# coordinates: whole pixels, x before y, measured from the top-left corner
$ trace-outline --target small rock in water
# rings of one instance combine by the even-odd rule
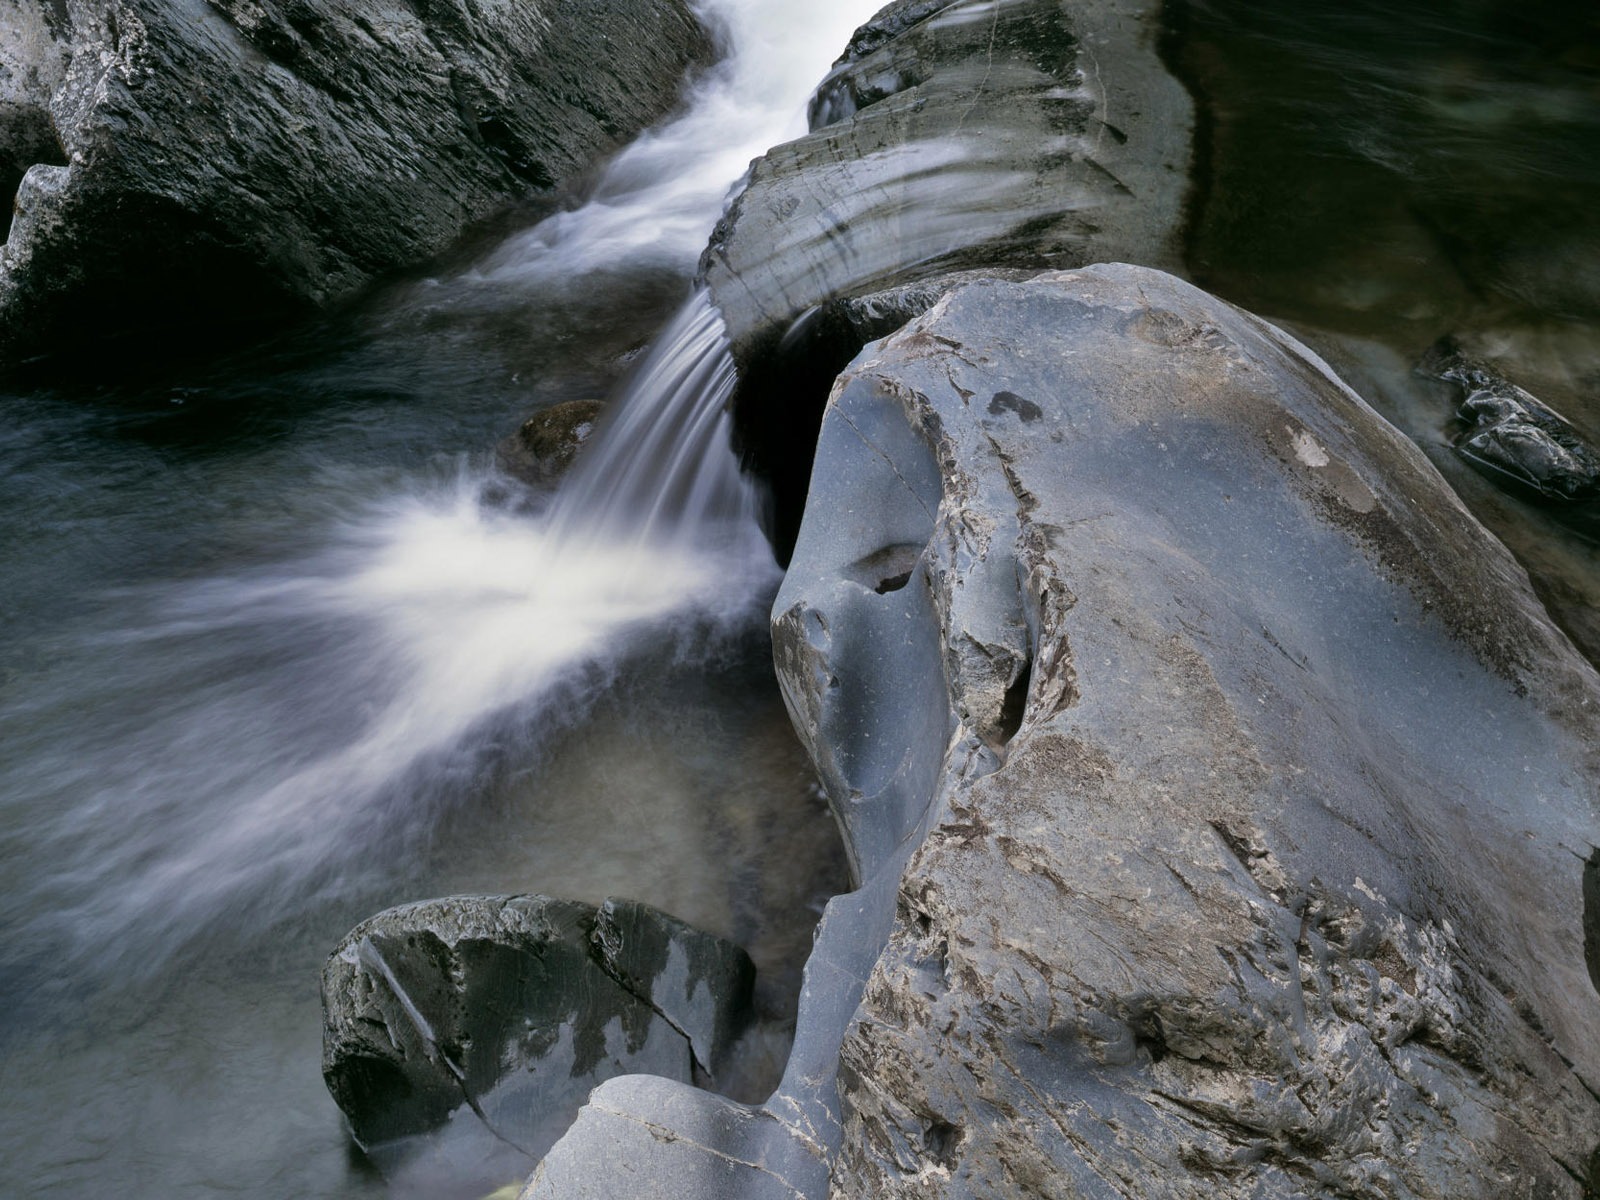
[[[450,1175],[458,1163],[470,1171],[517,1166],[527,1171],[567,1127],[593,1087],[612,1076],[644,1072],[678,1080],[715,1077],[724,1051],[750,1018],[754,969],[743,950],[637,902],[612,899],[600,907],[539,896],[461,896],[400,906],[371,918],[352,931],[330,957],[323,973],[324,1076],[356,1139],[387,1173],[424,1169]]]
[[[1469,426],[1456,439],[1453,446],[1462,458],[1502,487],[1562,503],[1591,499],[1600,493],[1600,454],[1569,422],[1534,396],[1467,356],[1452,339],[1445,338],[1432,347],[1419,366],[1420,372],[1460,386],[1466,393],[1457,414]]]
[[[579,451],[593,433],[603,407],[600,400],[584,399],[561,403],[536,413],[525,421],[516,433],[504,439],[497,447],[496,460],[503,471],[526,483],[538,487],[547,487],[555,483],[571,465]]]

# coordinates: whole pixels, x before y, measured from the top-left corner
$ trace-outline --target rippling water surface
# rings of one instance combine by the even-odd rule
[[[1600,6],[1557,0],[1452,0],[1410,5],[1367,0],[1173,0],[1173,58],[1201,99],[1205,115],[1189,264],[1197,282],[1246,307],[1291,326],[1315,346],[1383,413],[1418,441],[1480,518],[1520,556],[1552,611],[1592,657],[1600,657],[1600,514],[1564,512],[1506,495],[1461,464],[1449,449],[1455,392],[1412,371],[1432,342],[1448,335],[1554,407],[1600,445]]]

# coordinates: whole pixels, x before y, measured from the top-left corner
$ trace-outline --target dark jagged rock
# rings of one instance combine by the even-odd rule
[[[749,1018],[754,971],[743,951],[637,902],[612,900],[599,907],[536,896],[467,897],[410,904],[375,916],[353,930],[330,958],[324,973],[324,1075],[358,1142],[387,1164],[405,1157],[386,1145],[450,1124],[450,1155],[465,1162],[517,1152],[524,1174],[567,1126],[593,1086],[620,1073],[646,1072],[687,1082],[698,1075],[714,1079],[725,1051]]]
[[[1593,500],[1600,492],[1600,453],[1562,416],[1485,365],[1469,358],[1448,338],[1432,348],[1419,367],[1425,373],[1459,386],[1464,394],[1458,415],[1466,426],[1453,445],[1460,456],[1492,480],[1521,494],[1561,503]]]
[[[16,207],[0,265],[0,367],[62,344],[93,344],[110,332],[140,328],[172,339],[222,322],[257,321],[332,303],[386,270],[435,254],[471,224],[512,200],[548,192],[674,104],[686,69],[709,58],[709,41],[682,0],[535,0],[514,4],[459,0],[393,4],[372,0],[0,0],[0,177]]]
[[[527,1200],[609,1197],[1346,1197],[1587,1196],[1600,1129],[1600,1002],[1593,985],[1598,676],[1551,624],[1514,559],[1473,520],[1421,453],[1283,332],[1156,271],[1107,265],[1018,281],[969,281],[851,363],[828,403],[802,535],[773,614],[778,677],[846,835],[860,888],[830,903],[808,965],[794,1053],[780,1091],[753,1110],[664,1081],[615,1079],[600,1089],[530,1182]]]
[[[768,529],[782,557],[792,542],[820,410],[833,376],[862,343],[824,342],[829,323],[813,321],[818,307],[968,269],[1036,269],[1115,259],[1173,268],[1181,262],[1181,230],[1193,117],[1189,97],[1165,69],[1157,52],[1161,5],[1152,0],[958,0],[954,3],[896,0],[864,26],[816,94],[810,135],[767,152],[721,220],[701,261],[700,274],[725,317],[741,380],[733,408],[747,464],[772,482],[777,504]]]
[[[572,464],[578,452],[593,432],[604,406],[602,401],[595,400],[577,400],[561,403],[536,413],[522,424],[517,432],[506,438],[497,446],[496,459],[501,468],[513,476],[535,486],[548,486],[556,482]]]

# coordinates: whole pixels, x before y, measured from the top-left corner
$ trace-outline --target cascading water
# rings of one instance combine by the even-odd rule
[[[762,662],[763,611],[777,574],[728,443],[727,395],[734,378],[718,315],[694,296],[636,365],[582,458],[555,496],[531,497],[494,471],[486,447],[538,396],[545,377],[593,375],[568,314],[624,309],[687,279],[730,187],[750,159],[802,128],[806,97],[871,1],[705,0],[728,57],[692,84],[681,116],[619,153],[585,203],[509,240],[470,271],[417,286],[366,317],[374,342],[207,386],[252,417],[218,434],[194,408],[207,388],[174,389],[168,410],[127,415],[43,396],[9,398],[0,432],[0,579],[9,639],[0,652],[0,1002],[0,1093],[31,1098],[0,1124],[0,1160],[31,1196],[77,1195],[115,1177],[127,1196],[378,1196],[383,1186],[349,1171],[340,1122],[317,1076],[315,976],[320,957],[355,920],[391,903],[458,890],[544,890],[585,899],[626,891],[744,943],[788,990],[810,937],[806,906],[836,889],[837,848]],[[525,317],[542,346],[494,383],[473,356]],[[614,358],[632,336],[625,320],[605,330]]]
[[[559,492],[551,513],[551,532],[562,541],[584,542],[593,538],[633,540],[648,546],[725,539],[733,531],[748,532],[755,515],[753,493],[731,453],[731,423],[726,409],[737,379],[721,319],[704,291],[698,291],[667,328]]]

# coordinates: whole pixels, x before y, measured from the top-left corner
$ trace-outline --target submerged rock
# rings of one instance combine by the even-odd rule
[[[565,473],[593,432],[604,406],[600,400],[574,400],[554,405],[533,415],[520,426],[517,432],[504,439],[496,449],[496,461],[508,474],[534,486],[551,486]]]
[[[325,1078],[357,1141],[386,1166],[416,1149],[389,1145],[450,1124],[448,1156],[466,1162],[517,1153],[522,1174],[551,1146],[595,1084],[622,1073],[645,1072],[683,1081],[716,1077],[726,1051],[749,1017],[754,970],[742,950],[634,901],[610,900],[600,907],[537,896],[467,897],[410,904],[375,916],[353,930],[331,956],[323,975]]]
[[[755,1110],[665,1082],[617,1079],[600,1089],[530,1182],[529,1200],[581,1197],[1296,1196],[1586,1196],[1600,1134],[1600,1028],[1592,913],[1600,678],[1551,624],[1510,554],[1474,521],[1422,454],[1284,333],[1167,275],[1126,266],[1102,266],[1017,281],[969,281],[851,363],[829,400],[797,553],[773,609],[778,677],[846,836],[860,888],[828,905],[807,971],[794,1054],[779,1092]]]
[[[382,272],[432,256],[476,221],[512,200],[548,192],[674,104],[686,69],[709,58],[711,45],[683,0],[627,0],[600,7],[577,0],[530,0],[512,5],[475,0],[393,5],[376,0],[211,0],[208,4],[145,0],[0,0],[0,200],[15,211],[0,263],[0,367],[62,344],[92,344],[110,332],[140,328],[170,339],[226,323],[259,320],[333,303]]]
[[[1448,338],[1432,348],[1419,368],[1425,373],[1459,386],[1464,394],[1458,416],[1467,426],[1453,444],[1461,457],[1500,486],[1562,504],[1595,498],[1600,492],[1600,453],[1565,418],[1485,365],[1469,358]]]

